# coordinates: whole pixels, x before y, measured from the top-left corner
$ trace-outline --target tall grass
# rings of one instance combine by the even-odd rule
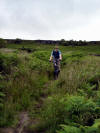
[[[96,118],[100,118],[100,107],[98,103],[99,103],[99,98],[98,96],[100,92],[100,68],[99,70],[100,63],[100,59],[99,57],[95,57],[87,56],[86,58],[78,62],[76,61],[75,61],[67,64],[61,72],[61,73],[58,80],[57,81],[53,81],[48,87],[49,88],[48,92],[51,97],[48,97],[44,104],[43,108],[44,109],[40,111],[40,116],[42,119],[42,128],[46,128],[48,133],[55,133],[57,128],[58,129],[60,128],[59,125],[61,124],[65,124],[69,126],[75,126],[73,129],[78,126],[78,128],[74,130],[82,132],[79,128],[79,127],[83,126],[84,129],[86,127],[84,126],[89,126],[92,128],[91,126],[93,125],[94,121]],[[72,127],[66,127],[66,130]],[[96,130],[98,131],[98,127]],[[70,132],[71,131],[67,132],[70,133]],[[43,124],[44,122],[44,126]]]
[[[99,62],[100,58],[98,57],[88,57],[79,62],[76,62],[68,63],[64,69],[60,71],[62,72],[61,73],[58,80],[51,84],[52,92],[55,91],[56,94],[58,92],[63,93],[67,93],[71,94],[78,93],[76,92],[80,89],[83,89],[83,91],[86,91],[86,86],[84,85],[89,84],[91,88],[93,84],[97,85],[94,83],[95,84],[90,83],[90,79],[91,80],[94,79],[92,80],[97,80],[98,84],[98,90],[99,90],[100,74],[100,70],[99,68],[100,64],[100,60]],[[55,88],[56,86],[56,90]],[[98,79],[95,79],[96,78]],[[92,82],[94,81],[91,81]]]
[[[34,118],[34,114],[37,119],[39,120],[37,125],[30,125],[29,129],[33,132],[37,130],[41,130],[42,131],[46,130],[47,133],[53,133],[57,132],[62,133],[67,131],[71,132],[70,128],[77,132],[94,132],[92,131],[98,132],[98,126],[96,126],[100,118],[100,67],[100,57],[90,56],[90,54],[99,53],[98,46],[94,46],[70,47],[72,46],[66,47],[62,46],[60,47],[63,54],[63,59],[61,63],[61,71],[58,79],[55,82],[52,77],[53,69],[52,65],[48,62],[53,46],[39,45],[38,46],[30,44],[31,45],[22,44],[24,45],[10,45],[6,47],[12,48],[16,48],[18,51],[12,51],[8,54],[2,50],[2,55],[0,52],[0,68],[0,106],[1,110],[0,115],[0,127],[7,126],[16,126],[17,122],[18,122],[17,115],[19,113],[22,111],[26,111],[30,113],[32,118]],[[18,49],[24,46],[27,48],[32,48],[36,50],[31,53],[26,53]],[[40,99],[45,98],[45,99],[41,109],[35,107],[37,104],[41,104]],[[60,126],[63,124],[65,126]],[[45,97],[44,94],[47,96]]]

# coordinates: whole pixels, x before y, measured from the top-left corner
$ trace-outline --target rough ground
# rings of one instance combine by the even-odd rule
[[[17,126],[14,130],[14,128],[0,128],[0,133],[39,133],[37,132],[30,132],[26,130],[27,126],[31,124],[31,123],[36,124],[38,123],[38,120],[37,119],[33,119],[32,122],[29,117],[28,112],[21,112],[19,116],[17,117],[19,117],[19,121]],[[45,94],[42,94],[39,102],[36,106],[36,109],[38,109],[42,107],[44,101],[47,96],[47,94],[43,93]],[[52,81],[49,83],[46,83],[43,89],[47,89],[48,84],[50,84]],[[46,133],[44,132],[38,132],[41,133]]]
[[[0,129],[0,133],[25,133],[23,131],[26,126],[28,125],[29,121],[29,117],[27,112],[21,112],[19,116],[19,120],[20,119],[18,124],[16,128],[17,129],[10,128],[2,129],[4,128]]]
[[[29,117],[27,112],[22,112],[20,115],[19,119],[20,117],[20,119],[16,129],[15,128],[15,133],[22,133],[25,127],[28,125],[29,121]]]
[[[4,48],[0,48],[0,52],[5,53],[11,53],[15,51],[15,49]]]

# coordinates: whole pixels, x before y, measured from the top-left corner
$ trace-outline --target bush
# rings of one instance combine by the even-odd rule
[[[71,52],[69,53],[65,54],[67,53],[63,54],[62,66],[63,65],[65,65],[72,62],[79,62],[85,55],[81,52]]]
[[[11,68],[15,66],[17,66],[20,61],[18,57],[16,56],[18,55],[13,54],[9,55],[5,55],[0,53],[0,72],[7,73],[7,74],[11,72]]]
[[[5,48],[6,46],[6,41],[4,39],[0,38],[0,48]]]
[[[67,125],[61,125],[61,129],[62,128],[59,132],[58,130],[57,133],[99,133],[100,131],[100,119],[96,119],[93,125],[91,126],[81,126],[73,125],[75,126]]]
[[[0,92],[0,109],[1,111],[4,105],[4,100],[5,94],[2,92]]]
[[[95,88],[92,89],[97,90],[99,89],[100,76],[100,73],[98,73],[94,74],[91,78],[90,77],[88,81],[91,85],[95,85]]]
[[[15,43],[16,44],[20,44],[24,41],[22,39],[16,38]]]
[[[62,100],[61,96],[52,96],[54,97],[49,97],[44,104],[44,105],[41,111],[40,110],[40,115],[42,119],[43,124],[44,122],[44,127],[48,129],[49,129],[50,132],[53,133],[55,132],[55,128],[56,130],[59,126],[59,124],[64,123],[65,114],[66,114],[64,106],[63,99]]]
[[[33,53],[32,56],[33,57],[35,57],[43,61],[47,61],[45,62],[49,61],[49,55],[50,57],[49,52],[43,51],[37,51]]]
[[[46,101],[41,112],[42,121],[45,122],[45,127],[51,131],[51,133],[55,132],[55,129],[59,129],[59,125],[62,124],[67,124],[69,126],[74,126],[78,127],[83,126],[89,126],[93,125],[95,119],[98,114],[99,116],[99,112],[97,115],[96,109],[97,111],[97,106],[90,98],[89,100],[81,96],[64,96],[62,99],[62,96],[56,96],[50,97]],[[79,129],[75,129],[76,131]],[[73,129],[74,131],[74,128]]]
[[[95,115],[96,109],[97,107],[95,103],[90,99],[89,100],[84,98],[85,97],[79,96],[71,96],[69,97],[68,97],[66,102],[65,104],[66,108],[65,106],[67,114],[67,115],[66,119],[67,118],[65,121],[67,122],[65,123],[69,123],[70,120],[75,123],[82,125],[88,125],[86,126],[91,125],[95,122],[94,121],[96,114]]]
[[[16,121],[16,119],[19,119],[17,118],[16,117],[16,112],[15,112],[13,104],[11,102],[9,103],[4,104],[3,110],[0,112],[0,127],[5,127],[15,125]]]
[[[49,56],[48,52],[42,51],[37,51],[33,53],[31,57],[30,64],[29,62],[29,67],[33,70],[39,70],[39,71],[43,70],[47,71],[46,70],[50,69]]]
[[[65,125],[61,125],[61,129],[62,128],[59,132],[58,130],[57,133],[99,133],[100,131],[100,126],[99,128],[100,124],[100,120],[96,120],[94,125],[90,127],[88,126],[82,126],[78,127]]]
[[[80,129],[76,127],[72,126],[62,125],[61,126],[63,129],[59,131],[56,132],[58,133],[82,133]]]
[[[39,71],[43,70],[41,71],[45,70],[45,71],[49,69],[50,68],[49,65],[50,67],[49,62],[46,62],[37,58],[33,58],[30,62],[29,67],[33,70],[39,70]]]

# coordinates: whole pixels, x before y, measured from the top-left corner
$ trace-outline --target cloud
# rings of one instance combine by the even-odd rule
[[[78,39],[76,40],[85,39],[83,40],[99,39],[98,33],[98,29],[100,20],[100,8],[99,10],[100,1],[98,0],[83,0],[85,1],[79,0],[29,0],[16,0],[18,1],[12,0],[0,0],[0,37],[7,38],[18,38],[16,37],[27,39],[59,39],[63,38],[68,39]],[[95,37],[93,38],[94,33],[92,32],[87,32],[92,30],[91,29],[92,27],[95,31]],[[87,35],[86,37],[86,33],[88,33]]]

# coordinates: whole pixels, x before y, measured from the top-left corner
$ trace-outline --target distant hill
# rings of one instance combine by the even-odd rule
[[[7,43],[9,44],[14,43],[15,44],[28,43],[44,44],[53,44],[51,45],[56,44],[60,44],[66,46],[72,45],[73,46],[79,46],[83,45],[81,46],[86,45],[100,45],[100,41],[81,41],[83,40],[76,41],[72,40],[66,41],[64,39],[60,40],[24,40],[20,39],[16,38],[18,39],[3,39],[6,40]]]

